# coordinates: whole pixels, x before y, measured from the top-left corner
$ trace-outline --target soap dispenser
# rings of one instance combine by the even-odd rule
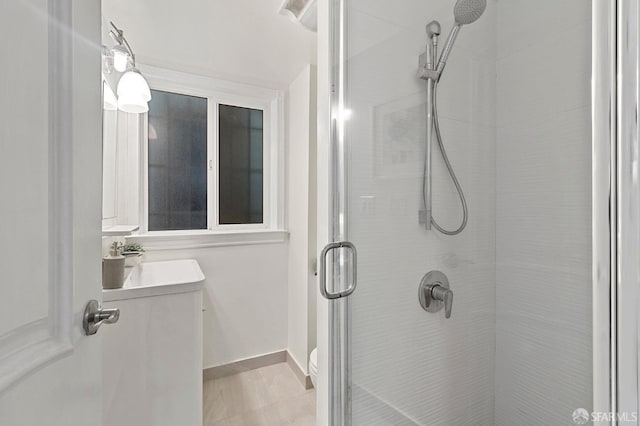
[[[114,242],[111,246],[109,251],[109,255],[103,258],[102,263],[102,280],[104,289],[115,289],[122,288],[124,281],[125,258],[120,251],[120,247],[118,242]]]

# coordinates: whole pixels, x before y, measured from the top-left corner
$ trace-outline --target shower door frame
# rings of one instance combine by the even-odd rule
[[[638,121],[639,101],[640,42],[638,36],[640,28],[640,8],[636,0],[593,0],[593,224],[593,271],[594,411],[601,413],[616,413],[637,424],[639,407],[638,347],[640,284],[640,130]],[[614,417],[609,421],[593,422],[600,425],[624,423]]]
[[[638,411],[638,366],[630,361],[638,358],[638,350],[629,346],[633,340],[621,341],[622,336],[631,336],[638,330],[637,322],[627,321],[628,326],[620,326],[622,319],[637,314],[637,309],[620,310],[620,300],[637,301],[638,291],[620,285],[624,277],[640,276],[640,264],[632,259],[640,259],[640,242],[628,237],[632,234],[640,236],[640,183],[633,179],[640,161],[619,161],[632,153],[638,158],[638,124],[635,113],[639,108],[637,96],[619,96],[623,93],[638,93],[638,37],[623,38],[625,34],[638,34],[638,6],[633,4],[636,0],[592,0],[592,246],[593,412],[616,413],[626,410]],[[345,217],[347,213],[347,169],[348,147],[340,130],[341,111],[348,105],[343,88],[348,72],[345,60],[348,56],[344,36],[346,29],[346,0],[318,0],[318,80],[319,84],[318,97],[318,253],[327,242],[347,240],[348,234]],[[318,426],[337,426],[350,425],[350,357],[351,334],[348,318],[350,305],[348,297],[331,302],[319,297],[318,302]],[[595,421],[596,425],[615,425],[618,421]],[[619,352],[626,349],[634,356],[619,358]],[[339,276],[330,285],[340,286]],[[620,211],[627,211],[627,216],[621,218]],[[626,115],[617,112],[626,111]]]
[[[347,83],[349,73],[347,60],[349,56],[347,37],[348,29],[347,0],[328,0],[329,24],[329,85],[331,93],[329,104],[329,126],[330,132],[329,161],[330,186],[329,209],[329,234],[332,241],[348,241],[348,229],[346,217],[348,213],[348,146],[346,142],[346,112],[348,108]],[[334,426],[347,426],[352,424],[351,409],[351,351],[352,345],[350,316],[351,312],[350,296],[330,301],[329,306],[329,406],[329,425]],[[339,266],[334,268],[330,283],[334,291],[345,290],[344,278],[345,273]],[[340,263],[334,258],[334,265]]]
[[[616,397],[616,324],[615,318],[616,306],[616,287],[614,283],[618,274],[616,257],[617,249],[617,202],[618,198],[617,183],[617,81],[617,1],[601,0],[593,0],[592,9],[592,163],[593,170],[592,195],[592,254],[593,288],[592,294],[593,348],[593,412],[615,412],[617,404]],[[610,423],[603,421],[594,423],[603,426]]]

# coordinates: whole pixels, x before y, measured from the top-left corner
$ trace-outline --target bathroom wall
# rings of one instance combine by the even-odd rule
[[[269,353],[285,350],[287,346],[287,251],[288,245],[285,241],[273,243],[199,248],[176,250],[166,250],[150,251],[145,254],[145,261],[156,261],[193,258],[198,261],[206,277],[203,295],[204,368],[217,366]]]
[[[581,407],[592,410],[591,228],[591,130],[590,109],[591,59],[591,2],[582,0],[542,1],[511,0],[498,2],[497,37],[497,58],[496,233],[496,425],[571,424],[571,412]]]
[[[453,22],[453,1],[404,0],[399,2],[372,2],[368,0],[353,0],[349,15],[350,50],[348,107],[353,111],[346,140],[349,152],[349,205],[348,238],[358,246],[358,288],[352,298],[353,424],[404,424],[492,425],[494,421],[495,269],[495,53],[496,4],[491,0],[482,19],[462,30],[441,81],[438,94],[442,132],[447,151],[467,196],[470,214],[468,226],[461,235],[452,237],[426,230],[418,222],[418,211],[422,205],[421,195],[425,132],[425,83],[416,78],[419,57],[426,43],[425,24],[434,18],[442,22],[442,43]],[[436,145],[434,143],[434,216],[447,228],[457,228],[461,219],[461,205]],[[446,320],[443,312],[427,313],[418,304],[418,287],[422,277],[431,270],[440,270],[448,276],[454,293],[453,316]]]
[[[316,345],[316,302],[317,280],[314,275],[316,259],[316,192],[315,188],[316,136],[316,70],[314,66],[307,66],[289,87],[286,98],[288,123],[287,152],[287,227],[290,233],[288,259],[288,351],[302,371],[308,374],[308,362],[310,353]]]

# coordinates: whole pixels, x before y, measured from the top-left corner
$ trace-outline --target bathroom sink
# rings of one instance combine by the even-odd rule
[[[103,290],[103,301],[110,301],[137,298],[196,291],[202,288],[205,277],[197,261],[192,259],[142,263],[132,268],[126,268],[125,275],[125,283],[121,289]]]

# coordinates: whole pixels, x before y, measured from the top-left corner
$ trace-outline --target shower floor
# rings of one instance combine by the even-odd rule
[[[278,426],[282,425],[315,426],[316,398],[315,389],[305,390],[294,374],[286,363],[277,364],[216,379],[204,381],[204,426]]]

